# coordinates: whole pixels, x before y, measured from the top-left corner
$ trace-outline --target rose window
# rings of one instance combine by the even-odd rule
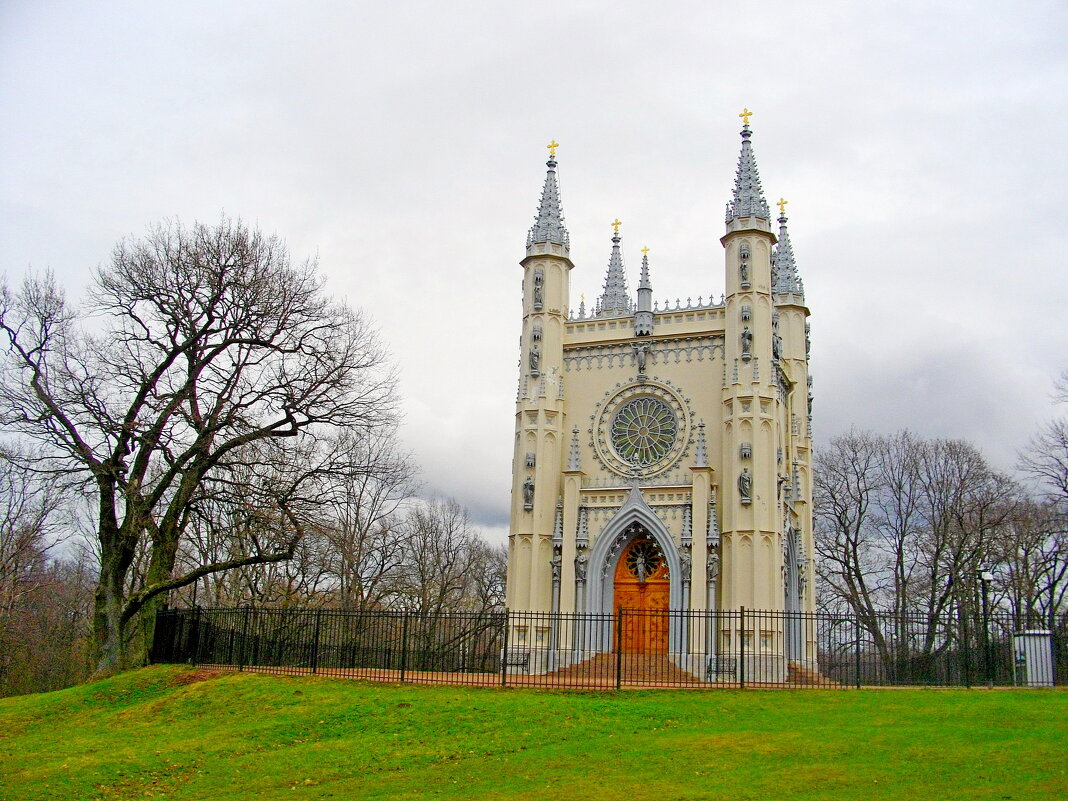
[[[645,467],[657,463],[667,455],[675,443],[679,428],[676,414],[668,404],[656,397],[640,397],[628,402],[619,409],[612,421],[610,434],[613,447],[621,459],[635,467]]]

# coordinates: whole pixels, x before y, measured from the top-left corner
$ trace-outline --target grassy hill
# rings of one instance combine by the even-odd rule
[[[176,666],[157,666],[59,692],[0,700],[0,797],[8,801],[27,799],[439,799],[777,799],[919,800],[1012,799],[1031,801],[1068,798],[1068,693],[1061,691],[874,690],[858,691],[650,691],[582,693],[364,684],[342,680],[203,673]]]

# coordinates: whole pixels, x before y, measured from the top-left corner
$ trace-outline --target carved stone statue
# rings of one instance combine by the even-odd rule
[[[529,361],[530,369],[532,373],[537,373],[539,369],[540,359],[540,351],[536,344],[530,348]]]
[[[640,375],[644,375],[646,371],[646,365],[648,350],[648,345],[644,344],[637,344],[634,346],[639,376]]]
[[[708,552],[706,561],[707,579],[710,582],[714,581],[719,575],[719,555],[712,547]]]
[[[741,501],[744,504],[751,503],[752,494],[752,477],[747,468],[743,468],[743,470],[739,476],[737,482]]]
[[[640,552],[636,555],[635,562],[635,571],[638,577],[639,583],[645,583],[648,573],[648,564],[644,554]]]
[[[528,510],[532,509],[534,496],[535,486],[533,478],[528,475],[522,487],[524,499],[524,508]]]
[[[585,581],[587,576],[588,562],[588,558],[585,549],[580,549],[575,559],[575,577],[577,581]]]
[[[689,548],[683,548],[680,552],[679,556],[681,577],[683,581],[689,581],[691,573],[691,557]]]
[[[740,335],[742,352],[743,355],[749,355],[751,351],[753,339],[753,335],[748,326],[744,326]]]
[[[550,561],[552,573],[552,580],[555,582],[559,582],[561,577],[561,572],[562,558],[559,548],[555,548],[553,557]]]
[[[781,358],[782,344],[782,338],[776,331],[773,335],[773,357],[777,359]]]
[[[749,266],[748,261],[743,258],[739,266],[740,278],[742,283],[749,283]]]
[[[543,302],[543,281],[544,279],[541,270],[534,272],[533,301],[535,307],[540,307]]]

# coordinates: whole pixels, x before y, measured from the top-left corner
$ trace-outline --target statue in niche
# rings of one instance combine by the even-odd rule
[[[744,326],[740,336],[741,341],[742,355],[746,356],[750,355],[753,341],[753,335],[748,326]]]
[[[535,488],[535,484],[532,477],[528,476],[523,484],[522,488],[524,499],[524,508],[530,511],[533,507],[533,503]]]
[[[750,503],[752,499],[752,477],[747,468],[743,468],[743,470],[739,476],[737,482],[741,501],[744,505]]]
[[[689,581],[691,573],[691,559],[690,550],[687,546],[686,548],[681,549],[679,556],[681,577],[683,581]]]
[[[777,359],[781,358],[782,344],[782,338],[776,330],[773,334],[773,357]]]
[[[635,558],[635,571],[638,577],[639,583],[645,583],[647,577],[649,573],[647,560],[643,552],[639,551],[638,552]]]
[[[745,254],[743,254],[743,258],[739,265],[740,279],[743,284],[749,284],[749,264],[744,258]]]
[[[543,274],[540,270],[534,272],[533,302],[535,307],[540,308],[543,302],[543,283],[544,279]]]
[[[719,574],[719,556],[714,546],[710,546],[707,556],[706,562],[707,580],[711,582],[715,581]]]
[[[540,358],[540,349],[535,345],[531,347],[529,355],[529,362],[531,373],[537,374],[539,370]]]
[[[587,576],[588,562],[588,558],[585,549],[580,549],[575,559],[575,577],[577,581],[585,581]]]
[[[552,573],[552,580],[555,582],[559,582],[561,577],[561,571],[562,559],[560,549],[558,546],[554,548],[554,555],[550,561]]]

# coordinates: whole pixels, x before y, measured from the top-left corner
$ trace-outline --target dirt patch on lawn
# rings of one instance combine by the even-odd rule
[[[219,670],[197,669],[181,673],[175,676],[168,682],[169,686],[178,687],[215,679],[228,675],[233,671]]]

